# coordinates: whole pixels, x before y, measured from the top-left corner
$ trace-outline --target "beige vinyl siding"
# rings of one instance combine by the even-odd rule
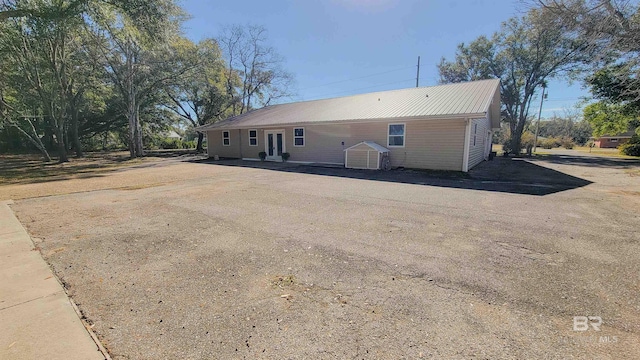
[[[224,158],[240,158],[240,130],[214,130],[212,131],[207,131],[207,138],[208,156],[211,157],[217,155]],[[222,135],[222,131],[229,131],[230,135],[230,146],[223,146]],[[248,143],[248,134],[244,134],[242,141]],[[246,129],[242,131],[246,133]]]
[[[489,119],[483,118],[481,119],[475,119],[471,120],[470,128],[469,151],[469,170],[487,158],[487,134],[490,129]],[[475,135],[475,146],[474,143],[474,133]]]
[[[465,120],[461,119],[403,121],[399,119],[391,119],[385,122],[368,122],[345,124],[328,124],[299,126],[305,128],[305,144],[301,147],[293,147],[294,136],[293,132],[294,126],[274,127],[269,129],[278,130],[285,129],[285,150],[291,154],[290,161],[344,164],[345,158],[344,150],[363,141],[373,141],[390,150],[391,167],[401,167],[461,171],[464,154],[464,142]],[[209,156],[258,158],[258,152],[265,151],[264,128],[258,128],[258,146],[249,146],[248,129],[231,130],[231,147],[223,147],[221,130],[208,131]],[[388,124],[405,124],[405,132],[404,147],[388,147]],[[240,131],[242,135],[242,148],[237,147]]]

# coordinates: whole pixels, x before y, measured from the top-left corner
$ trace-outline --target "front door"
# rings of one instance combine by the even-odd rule
[[[282,161],[282,153],[286,151],[284,137],[284,130],[276,130],[274,131],[265,131],[265,151],[267,155],[266,159],[273,161]]]

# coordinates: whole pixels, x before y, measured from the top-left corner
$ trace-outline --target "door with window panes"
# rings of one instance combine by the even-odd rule
[[[284,134],[284,130],[269,130],[265,132],[265,151],[267,155],[266,159],[273,161],[282,161],[282,153],[286,152]]]

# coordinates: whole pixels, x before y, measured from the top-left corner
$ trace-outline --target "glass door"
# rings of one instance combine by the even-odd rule
[[[275,131],[265,131],[265,135],[266,139],[265,144],[265,151],[267,155],[267,160],[276,161],[282,161],[282,153],[286,152],[284,133],[284,130],[279,130]]]

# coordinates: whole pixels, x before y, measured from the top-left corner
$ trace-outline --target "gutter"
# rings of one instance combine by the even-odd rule
[[[225,130],[246,129],[267,128],[303,126],[307,126],[331,124],[352,124],[378,122],[382,123],[392,121],[409,121],[432,120],[443,120],[475,118],[484,118],[488,116],[488,112],[484,112],[480,113],[464,114],[442,115],[427,116],[405,117],[395,117],[371,119],[338,120],[326,121],[302,122],[288,123],[266,124],[261,125],[259,124],[232,126],[219,123],[210,124],[195,128],[196,131],[204,132],[212,130]]]

